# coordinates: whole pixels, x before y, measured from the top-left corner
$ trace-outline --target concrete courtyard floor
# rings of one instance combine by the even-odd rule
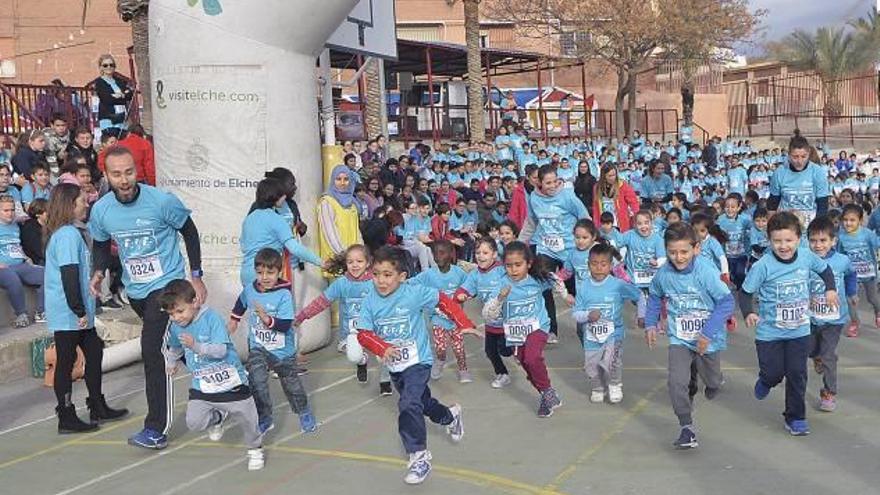
[[[337,494],[421,493],[426,494],[777,494],[880,493],[880,379],[880,331],[866,326],[858,339],[841,339],[840,395],[837,413],[819,413],[815,408],[821,377],[810,370],[807,410],[813,434],[800,438],[790,437],[782,427],[783,387],[776,387],[766,401],[755,401],[751,392],[757,371],[752,331],[740,326],[723,358],[727,385],[712,403],[698,395],[695,404],[700,448],[690,451],[675,451],[671,445],[679,430],[666,391],[666,345],[650,351],[643,342],[641,331],[630,327],[624,355],[624,401],[620,404],[591,404],[573,323],[568,312],[560,313],[561,343],[547,348],[545,355],[553,382],[565,403],[549,420],[535,417],[536,395],[519,367],[510,362],[514,384],[499,391],[488,387],[493,375],[478,339],[466,337],[474,384],[459,385],[451,362],[441,380],[431,383],[433,394],[446,404],[460,402],[464,409],[465,439],[454,446],[440,427],[429,426],[429,447],[433,454],[433,474],[420,488],[403,485],[404,456],[396,429],[396,397],[379,397],[374,364],[368,385],[357,384],[352,367],[333,346],[309,355],[309,373],[304,379],[315,414],[322,423],[318,434],[302,435],[277,383],[273,383],[277,427],[266,437],[267,463],[264,471],[248,473],[239,429],[232,426],[220,443],[209,442],[203,434],[186,431],[183,419],[189,376],[179,375],[175,382],[176,419],[168,449],[156,453],[126,446],[126,437],[140,428],[145,410],[140,363],[105,375],[105,391],[112,403],[132,409],[130,418],[82,436],[58,436],[52,411],[54,395],[33,379],[0,386],[0,493],[57,494],[283,494],[294,493]],[[84,405],[85,384],[75,383],[77,404]]]

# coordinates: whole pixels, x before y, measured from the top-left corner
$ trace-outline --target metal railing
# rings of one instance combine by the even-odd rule
[[[91,89],[86,87],[61,87],[50,85],[4,84],[0,83],[0,134],[10,136],[16,135],[27,129],[40,128],[47,126],[52,115],[57,112],[63,114],[72,128],[83,124],[91,128],[96,124],[91,109]]]

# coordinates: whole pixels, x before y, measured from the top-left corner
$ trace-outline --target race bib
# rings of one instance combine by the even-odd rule
[[[684,315],[679,316],[675,319],[676,327],[676,337],[682,340],[692,342],[697,340],[701,334],[704,327],[707,321],[707,314],[695,313],[689,313]]]
[[[728,256],[732,257],[736,257],[744,255],[744,246],[741,240],[734,240],[730,241],[726,244],[727,252]]]
[[[283,349],[286,344],[286,334],[283,332],[277,332],[271,329],[266,328],[260,323],[259,328],[253,327],[252,329],[255,339],[263,348],[269,351]]]
[[[562,236],[552,235],[545,235],[542,240],[542,245],[547,249],[553,252],[559,252],[564,250],[564,242]]]
[[[636,285],[646,285],[651,283],[656,272],[656,270],[634,270],[633,277],[634,281]]]
[[[858,280],[859,279],[873,278],[875,275],[874,267],[872,263],[868,261],[856,261],[852,263],[855,272],[856,272]]]
[[[503,323],[503,327],[507,344],[516,346],[524,344],[528,335],[533,332],[539,329],[539,323],[537,319],[533,318],[529,319],[522,319]]]
[[[397,373],[401,372],[413,365],[420,363],[418,348],[414,341],[407,341],[395,344],[398,351],[398,356],[388,362],[387,366],[390,372]]]
[[[220,363],[220,364],[209,366],[196,370],[193,375],[199,382],[199,389],[204,393],[210,394],[227,392],[237,387],[242,385],[241,377],[235,367],[226,363]]]
[[[614,333],[614,325],[612,321],[605,319],[601,319],[594,322],[588,322],[588,333],[584,334],[588,340],[600,343],[605,343],[609,337]]]
[[[25,259],[26,257],[20,244],[9,244],[6,246],[7,250],[7,254],[10,258],[15,259]]]
[[[799,328],[809,323],[808,300],[801,300],[793,302],[781,302],[776,304],[776,324],[785,329],[794,330]]]
[[[114,112],[117,114],[125,113],[126,111],[126,106],[124,105],[114,105]]]
[[[157,280],[164,274],[162,266],[160,261],[158,255],[150,255],[146,256],[125,259],[125,265],[131,282],[138,283],[148,283]]]
[[[810,301],[810,312],[815,319],[823,321],[834,321],[840,319],[840,306],[832,306],[828,304],[825,295],[812,295]]]

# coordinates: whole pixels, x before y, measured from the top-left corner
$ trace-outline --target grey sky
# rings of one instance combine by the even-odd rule
[[[811,30],[824,25],[843,25],[847,20],[863,16],[876,5],[876,0],[749,0],[754,9],[767,9],[768,13],[764,22],[766,40],[775,40],[783,37],[795,29],[800,28]]]

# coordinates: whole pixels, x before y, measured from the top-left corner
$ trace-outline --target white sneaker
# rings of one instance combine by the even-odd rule
[[[342,339],[338,341],[337,346],[337,352],[341,353],[345,353],[346,351],[347,345],[346,340]]]
[[[507,374],[499,374],[491,383],[491,387],[495,389],[499,389],[504,387],[510,384],[511,382],[510,376]]]
[[[622,401],[623,397],[622,385],[609,385],[608,389],[609,401],[610,403],[614,404],[618,403]]]
[[[262,470],[265,464],[265,460],[264,453],[262,448],[257,448],[255,449],[250,449],[247,451],[248,463],[248,470],[251,471]]]
[[[557,344],[558,342],[558,338],[557,334],[549,333],[547,340],[547,344]]]
[[[453,421],[447,427],[447,432],[450,436],[453,442],[460,442],[464,434],[462,415],[462,407],[458,404],[454,404],[448,408],[453,417]]]
[[[470,383],[474,382],[473,381],[471,374],[466,370],[459,370],[458,373],[459,382],[463,384]]]
[[[442,376],[445,365],[445,361],[440,361],[442,360],[435,359],[432,365],[431,372],[430,376],[432,380],[439,380]]]
[[[224,411],[216,411],[220,414],[220,418],[218,422],[208,427],[208,438],[212,441],[217,442],[221,440],[224,433],[224,424],[229,414],[228,412]]]
[[[127,306],[130,306],[130,301],[126,292],[125,289],[120,289],[117,295],[121,303]]]
[[[410,454],[407,469],[407,473],[404,478],[404,483],[412,485],[422,483],[427,477],[431,470],[431,463],[430,465],[431,456],[430,451],[425,450]]]
[[[590,402],[595,403],[603,403],[605,394],[604,395],[604,390],[592,390],[591,393],[590,398]]]

